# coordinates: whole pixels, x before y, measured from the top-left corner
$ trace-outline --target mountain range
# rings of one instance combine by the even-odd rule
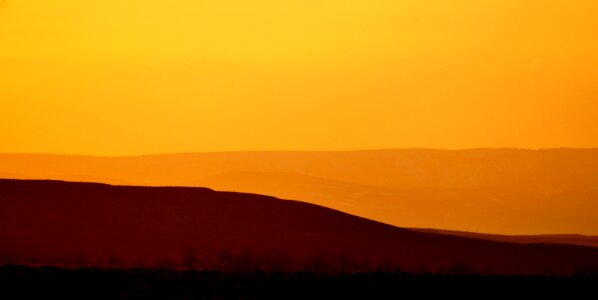
[[[313,203],[400,227],[429,228],[510,235],[567,234],[598,235],[598,167],[598,149],[555,149],[533,150],[510,149],[435,150],[423,149],[310,152],[291,151],[187,153],[121,157],[101,157],[70,155],[24,154],[0,154],[0,177],[23,179],[50,179],[97,182],[123,185],[208,187],[217,190],[261,194]]]

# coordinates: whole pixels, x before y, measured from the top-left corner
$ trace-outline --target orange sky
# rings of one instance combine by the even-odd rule
[[[598,147],[598,123],[598,2],[594,0],[359,0],[234,0],[127,0],[82,1],[78,0],[0,0],[0,152],[43,152],[115,155],[190,151],[356,149],[402,147],[461,148],[482,147]]]

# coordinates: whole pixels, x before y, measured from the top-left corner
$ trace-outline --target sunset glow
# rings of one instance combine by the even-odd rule
[[[0,0],[0,295],[0,299],[27,298],[170,299],[381,299],[440,293],[441,297],[520,295],[577,297],[595,292],[598,267],[598,0]]]
[[[513,147],[536,148],[555,147],[598,147],[598,100],[598,38],[598,3],[593,0],[533,0],[479,1],[473,0],[285,1],[263,0],[250,1],[60,0],[6,0],[0,8],[0,152],[46,152],[71,154],[118,155],[174,152],[235,150],[339,150],[417,147],[442,148]]]

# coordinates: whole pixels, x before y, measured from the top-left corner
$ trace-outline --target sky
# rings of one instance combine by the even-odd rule
[[[453,149],[491,147],[548,148],[553,147],[598,147],[598,2],[594,0],[269,0],[127,0],[0,0],[0,152],[32,152],[103,155],[110,156],[175,152],[267,150],[340,150],[419,147]]]

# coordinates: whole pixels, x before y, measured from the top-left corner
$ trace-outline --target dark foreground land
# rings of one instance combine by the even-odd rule
[[[36,180],[0,180],[0,264],[116,268],[159,267],[226,271],[299,272],[303,271],[348,273],[398,270],[411,273],[457,273],[507,275],[539,275],[570,276],[582,273],[598,273],[598,248],[575,245],[501,242],[446,234],[422,232],[396,227],[304,202],[285,200],[259,195],[215,191],[205,188],[114,186],[102,184]]]
[[[0,267],[0,299],[9,299],[191,299],[343,299],[347,298],[370,299],[396,299],[411,295],[424,296],[493,298],[497,296],[524,298],[522,297],[557,296],[571,298],[591,298],[598,287],[598,275],[580,275],[564,277],[550,276],[500,276],[419,274],[397,273],[324,273],[216,272],[164,269],[110,269],[88,268],[70,269],[54,267],[33,267],[6,265]]]

